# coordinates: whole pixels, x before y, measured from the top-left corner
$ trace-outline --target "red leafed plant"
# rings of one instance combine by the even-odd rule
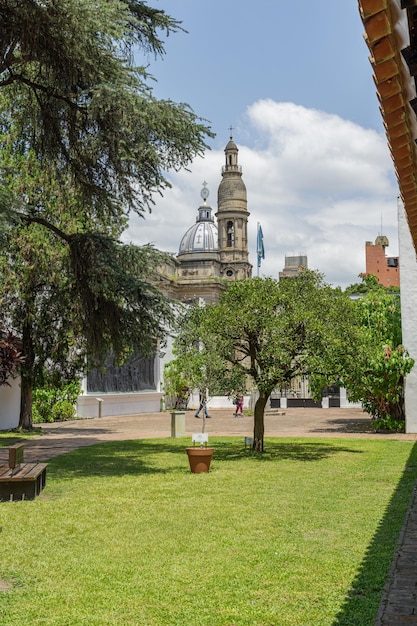
[[[24,357],[23,357],[19,347],[19,340],[12,332],[8,331],[9,332],[3,332],[0,336],[0,386],[6,385],[10,386],[8,379],[16,376],[19,365],[24,361]]]

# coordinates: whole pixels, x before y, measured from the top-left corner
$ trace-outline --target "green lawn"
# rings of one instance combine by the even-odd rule
[[[210,474],[193,475],[189,472],[184,439],[151,440],[102,444],[59,457],[49,462],[47,486],[42,496],[35,501],[0,503],[1,546],[0,577],[3,588],[10,584],[12,589],[0,592],[0,624],[7,626],[39,625],[74,626],[155,626],[314,626],[372,626],[381,593],[417,473],[417,449],[412,442],[363,439],[267,439],[267,453],[260,457],[244,449],[241,439],[212,438],[215,451]]]

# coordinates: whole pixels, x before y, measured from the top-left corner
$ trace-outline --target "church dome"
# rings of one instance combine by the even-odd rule
[[[201,192],[203,199],[203,203],[198,209],[198,215],[196,219],[196,223],[190,228],[186,232],[182,238],[179,248],[178,257],[185,254],[206,253],[216,253],[218,250],[218,231],[212,215],[212,209],[207,203],[209,192],[206,186],[208,184],[203,182],[203,188]]]
[[[217,226],[211,222],[198,222],[186,231],[182,239],[180,244],[178,256],[191,253],[210,252],[217,252],[218,248],[218,233]]]

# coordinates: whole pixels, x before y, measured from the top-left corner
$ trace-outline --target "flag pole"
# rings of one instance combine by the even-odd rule
[[[259,261],[259,227],[260,223],[258,221],[257,223],[257,261],[257,277],[259,277],[259,266],[260,268]]]
[[[259,261],[259,228],[260,224],[261,223],[257,222],[257,277],[259,277],[259,270],[260,266]]]

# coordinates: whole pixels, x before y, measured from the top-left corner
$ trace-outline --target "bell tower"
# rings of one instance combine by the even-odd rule
[[[242,170],[238,163],[238,149],[231,136],[225,150],[225,164],[222,168],[222,178],[218,190],[218,210],[216,214],[218,229],[218,251],[220,263],[221,277],[230,280],[236,280],[250,278],[252,273],[252,267],[249,262],[247,225],[249,214],[247,210],[247,194],[245,185],[242,179]]]

